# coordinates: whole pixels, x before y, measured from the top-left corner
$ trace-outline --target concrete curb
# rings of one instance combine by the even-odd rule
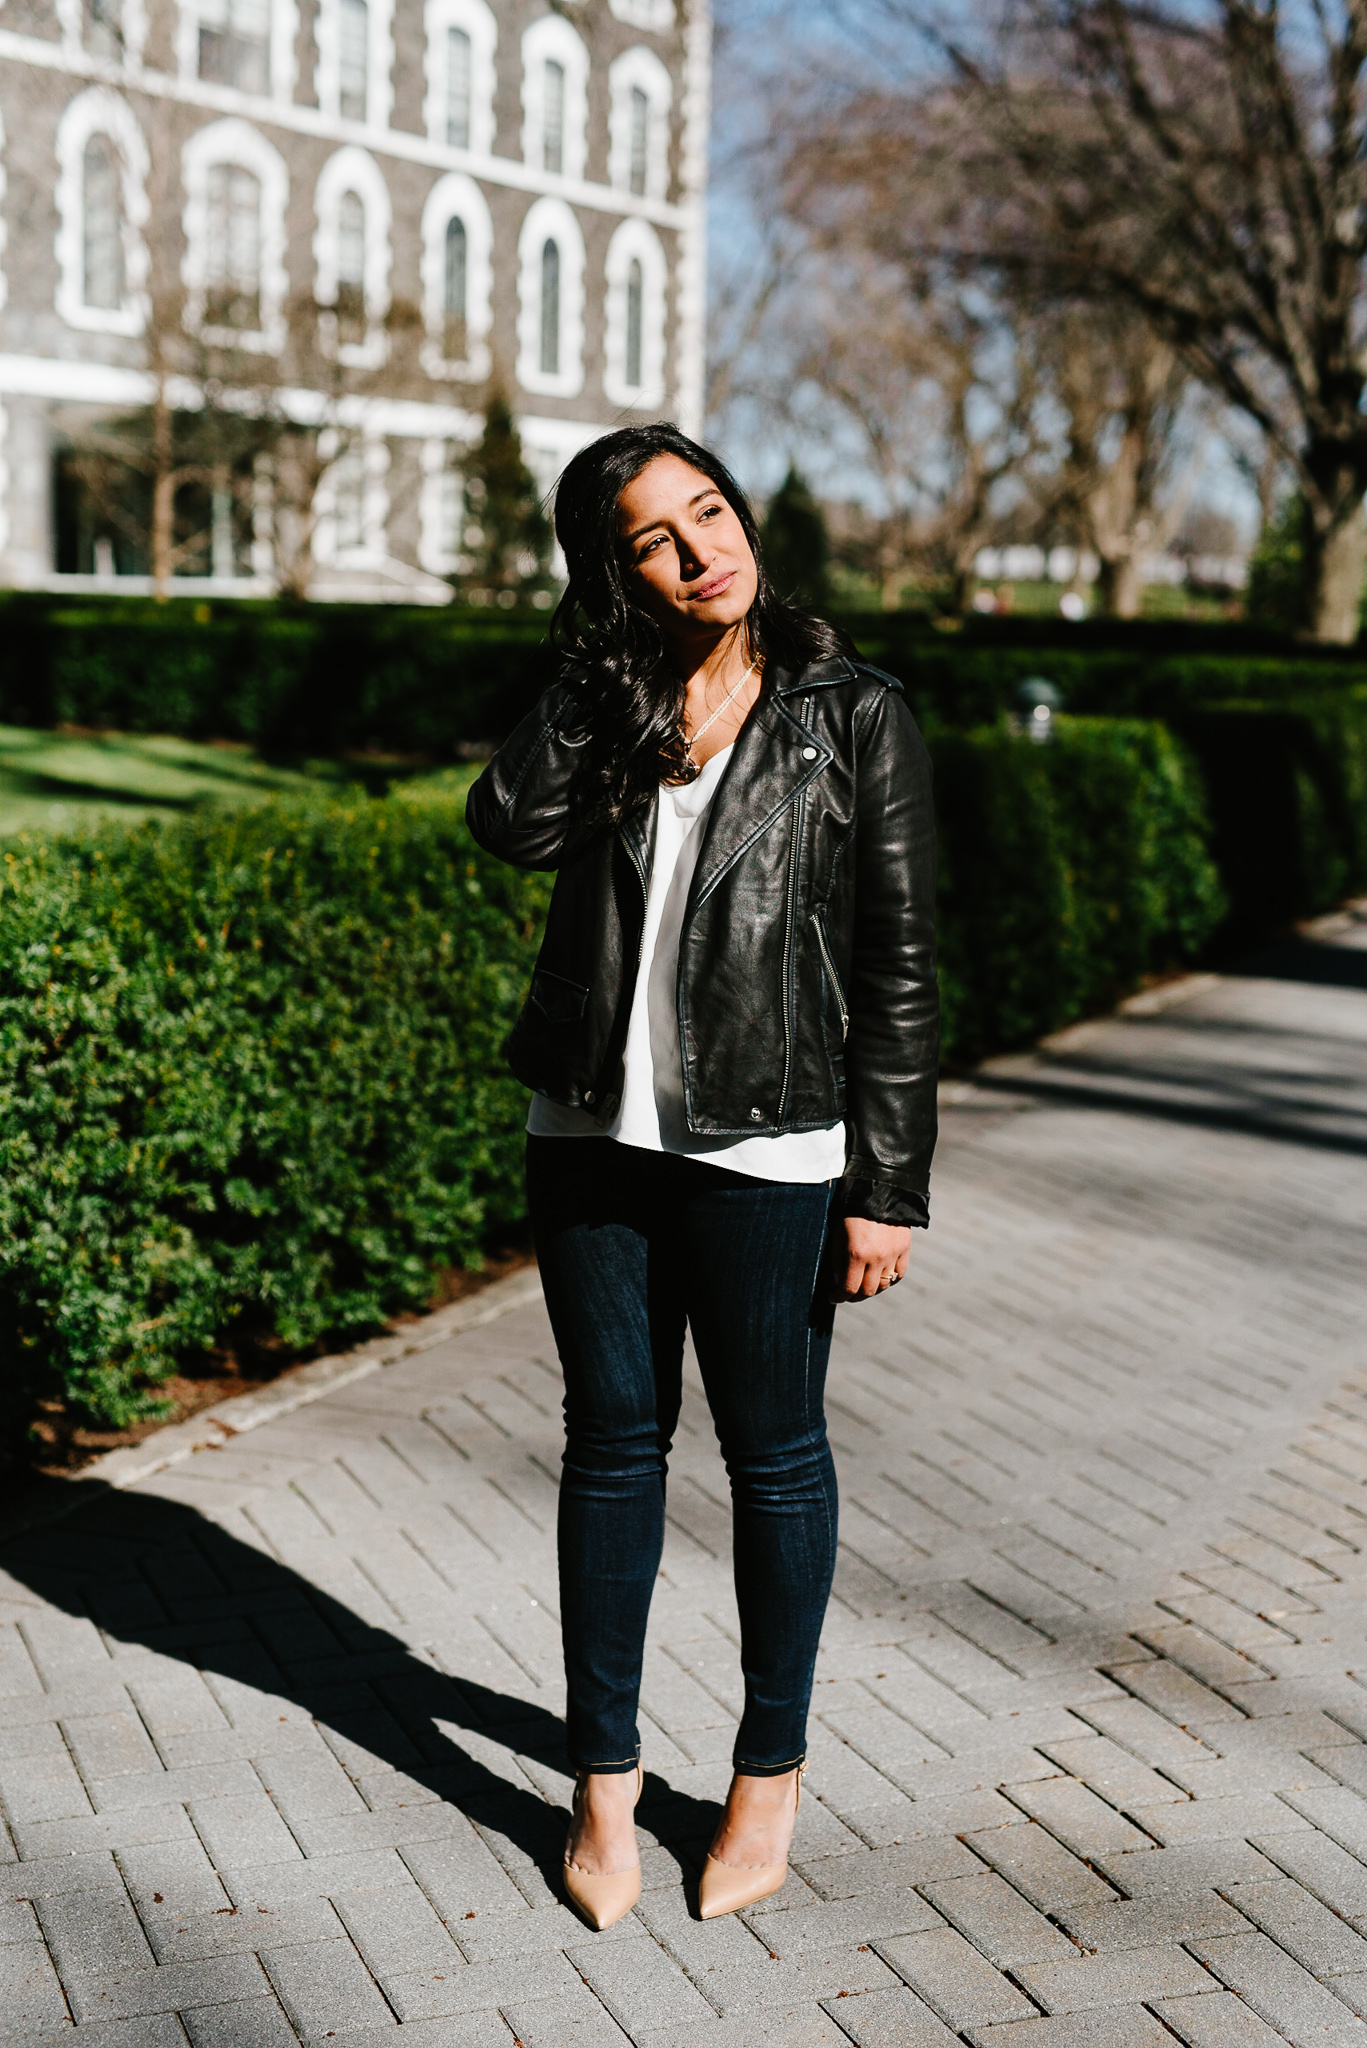
[[[320,1399],[339,1388],[424,1351],[464,1331],[486,1325],[511,1311],[543,1297],[539,1275],[533,1270],[509,1275],[467,1300],[438,1311],[384,1338],[373,1340],[351,1352],[325,1357],[299,1367],[269,1387],[222,1401],[181,1423],[168,1425],[138,1444],[107,1452],[70,1478],[124,1489],[193,1455]]]

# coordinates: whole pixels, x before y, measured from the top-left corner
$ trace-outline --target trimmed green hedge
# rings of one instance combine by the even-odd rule
[[[61,840],[19,836],[0,859],[0,1409],[12,1441],[42,1398],[60,1394],[75,1417],[118,1426],[150,1410],[160,1381],[205,1347],[246,1330],[297,1347],[357,1334],[429,1299],[435,1268],[476,1258],[487,1227],[519,1213],[525,1092],[507,1075],[500,1052],[530,974],[550,882],[493,863],[467,836],[457,775],[448,789],[411,787],[387,798],[282,803],[243,814]],[[1054,744],[1039,748],[998,728],[934,739],[945,856],[941,935],[948,1057],[1018,1044],[1108,1001],[1147,971],[1195,957],[1221,912],[1218,883],[1206,851],[1198,790],[1180,751],[1159,726],[1063,718]]]
[[[24,1423],[40,1395],[61,1391],[77,1414],[119,1426],[146,1410],[148,1391],[183,1359],[244,1325],[297,1346],[361,1331],[430,1300],[434,1268],[475,1258],[488,1225],[517,1212],[523,1093],[505,1072],[499,1052],[528,980],[548,888],[489,860],[465,833],[462,794],[271,806],[236,816],[63,841],[20,837],[0,859],[0,1352],[6,1421]]]
[[[550,672],[545,613],[402,606],[311,606],[273,602],[70,598],[46,592],[0,595],[0,627],[7,658],[0,679],[0,722],[241,739],[274,753],[331,754],[368,747],[447,760],[462,742],[502,738],[544,686]],[[1061,687],[1068,710],[1088,714],[1168,718],[1184,708],[1228,700],[1277,704],[1367,683],[1367,656],[1353,649],[1310,648],[1254,628],[992,619],[972,621],[956,634],[935,631],[919,613],[868,613],[841,619],[867,658],[900,677],[921,720],[967,730],[1013,709],[1015,687],[1024,677],[1042,673]]]
[[[0,597],[0,621],[7,657],[0,679],[0,722],[241,739],[279,760],[346,755],[383,788],[388,770],[360,760],[367,753],[441,762],[508,733],[552,673],[544,613],[438,608],[301,606],[257,601],[72,600],[44,592]],[[1162,719],[1188,747],[1204,774],[1229,909],[1226,943],[1315,912],[1367,883],[1367,657],[1357,649],[1308,647],[1255,626],[977,619],[955,633],[936,631],[922,614],[869,613],[843,619],[865,656],[900,677],[926,734],[971,730],[1004,719],[1025,676],[1043,675],[1061,689],[1066,710],[1077,715]]]
[[[940,966],[945,1058],[955,1063],[1016,1046],[1110,1005],[1146,975],[1198,958],[1226,908],[1212,856],[1199,776],[1164,727],[1148,722],[1064,717],[1048,745],[1035,745],[999,727],[932,737],[941,846]]]
[[[244,740],[276,758],[371,750],[450,760],[463,744],[503,737],[550,680],[545,614],[385,606],[305,606],[243,601],[57,600],[46,594],[17,593],[0,598],[0,629],[7,656],[0,678],[0,723],[48,727],[66,724],[105,730]]]

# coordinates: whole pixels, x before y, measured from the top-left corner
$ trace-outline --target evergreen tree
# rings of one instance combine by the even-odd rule
[[[505,393],[495,385],[488,398],[483,436],[464,464],[464,552],[470,567],[456,580],[464,595],[490,591],[496,602],[505,605],[550,590],[551,528],[534,479],[524,461],[518,430]]]
[[[763,554],[770,579],[781,596],[820,610],[829,600],[830,541],[822,510],[795,465],[790,465],[785,481],[771,500],[762,531]]]

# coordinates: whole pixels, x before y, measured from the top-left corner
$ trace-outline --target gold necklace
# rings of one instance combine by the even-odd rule
[[[734,700],[755,669],[757,663],[752,662],[736,684],[719,705],[685,742],[685,754],[691,765],[698,766],[693,758],[693,747],[716,721]]]

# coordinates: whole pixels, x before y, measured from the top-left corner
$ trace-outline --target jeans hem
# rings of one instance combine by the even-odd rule
[[[784,1762],[773,1764],[761,1764],[738,1758],[733,1758],[733,1772],[737,1775],[760,1777],[767,1777],[783,1775],[803,1766],[807,1760],[804,1752]]]
[[[603,1761],[570,1759],[572,1768],[581,1773],[589,1773],[606,1775],[633,1772],[639,1767],[640,1755],[639,1750],[633,1755],[624,1759]]]

